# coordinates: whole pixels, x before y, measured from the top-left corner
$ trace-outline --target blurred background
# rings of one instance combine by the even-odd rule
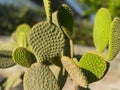
[[[93,50],[93,47],[92,48],[89,46],[93,46],[93,45],[92,34],[93,29],[94,17],[98,9],[102,7],[107,8],[111,14],[112,18],[120,16],[120,0],[52,0],[52,10],[55,12],[61,3],[65,3],[69,5],[73,11],[74,13],[74,28],[72,37],[74,42],[74,44],[85,46],[88,46],[86,47],[75,46],[75,51],[76,51],[78,55],[80,51],[82,54],[89,50]],[[45,16],[45,11],[44,9],[42,0],[0,0],[0,36],[7,36],[9,37],[16,29],[19,24],[26,23],[32,27],[35,24],[43,20],[45,20],[46,14]],[[120,53],[112,63],[109,71],[105,78],[103,78],[100,82],[94,83],[90,86],[91,90],[120,90],[120,59]],[[63,89],[66,90],[72,90],[70,86],[72,86],[72,84],[68,83],[66,86],[67,89]],[[0,38],[2,39],[4,44],[5,40],[7,42],[9,41],[5,39]],[[14,67],[12,70],[9,71],[15,70]],[[5,74],[8,75],[10,74]],[[0,72],[2,72],[1,70]],[[15,90],[17,90],[16,88]],[[21,88],[20,90],[22,90]]]
[[[54,12],[57,9],[61,3],[67,3],[72,9],[74,13],[74,28],[73,37],[72,37],[75,44],[86,45],[93,45],[92,34],[94,17],[96,12],[99,8],[103,7],[107,8],[110,12],[112,16],[113,17],[120,16],[120,0],[52,0],[52,8]],[[45,19],[45,13],[42,0],[0,0],[0,35],[11,35],[12,32],[14,32],[17,26],[22,23],[26,23],[30,25],[31,27],[36,23],[40,21]]]

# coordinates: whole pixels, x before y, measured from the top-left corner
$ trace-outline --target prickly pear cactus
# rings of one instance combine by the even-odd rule
[[[61,60],[63,65],[69,74],[70,76],[76,84],[81,86],[82,87],[87,88],[88,84],[86,76],[84,74],[80,68],[75,64],[73,60],[68,57],[64,56],[63,56]]]
[[[101,8],[97,13],[95,17],[94,26],[94,28],[93,37],[96,49],[100,52],[103,52],[108,44],[109,35],[111,22],[111,16],[107,9],[103,8]]]
[[[15,64],[12,59],[12,51],[6,50],[0,50],[0,68],[7,68],[15,65]]]
[[[47,22],[41,22],[37,24],[32,28],[32,29],[29,35],[29,42],[31,46],[33,51],[38,59],[39,63],[40,62],[44,60],[49,60],[61,53],[62,50],[64,45],[64,35],[60,29],[55,25],[51,23]]]
[[[107,60],[109,61],[113,60],[120,50],[120,18],[118,17],[116,17],[113,21],[111,25],[111,28],[109,36],[109,43],[108,56]]]
[[[65,4],[63,4],[59,7],[57,17],[58,18],[58,22],[60,26],[64,32],[67,37],[70,38],[71,38],[73,29],[73,13],[69,6]]]
[[[105,57],[102,55],[98,54],[94,52],[89,52],[85,53],[82,57],[79,62],[79,67],[82,68],[82,69],[85,74],[87,78],[89,83],[90,83],[100,80],[104,75],[108,69],[109,64],[107,64],[109,63],[105,61]]]
[[[14,36],[19,47],[23,47],[28,48],[29,44],[28,46],[28,35],[30,31],[30,26],[26,24],[22,24],[18,26],[16,32],[15,31],[15,36]]]
[[[15,62],[20,65],[26,67],[30,67],[32,63],[33,64],[36,60],[36,59],[34,55],[35,54],[33,54],[25,48],[21,47],[19,47],[15,49],[12,54],[14,62]]]
[[[41,63],[36,63],[34,64],[29,68],[26,70],[24,77],[24,90],[60,90],[59,86],[58,85],[57,81],[54,76],[54,75],[49,68],[49,67]]]

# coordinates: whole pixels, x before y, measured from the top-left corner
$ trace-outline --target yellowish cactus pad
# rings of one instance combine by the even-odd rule
[[[108,69],[108,63],[105,61],[104,56],[102,56],[96,53],[92,52],[88,52],[86,53],[82,56],[82,57],[79,62],[79,67],[83,69],[83,71],[85,74],[87,78],[89,83],[91,83],[97,81],[103,77],[105,73]]]
[[[83,72],[82,71],[73,60],[68,57],[64,56],[63,56],[61,60],[64,67],[66,69],[70,76],[73,81],[78,85],[79,85],[84,88],[87,88],[88,84],[87,79]]]
[[[113,60],[116,55],[117,55],[120,50],[120,18],[118,17],[116,17],[113,21],[111,25],[111,28],[109,36],[109,50],[108,48],[109,52],[108,50],[108,56],[107,60],[109,61]]]
[[[94,23],[94,28],[93,37],[96,49],[100,52],[104,51],[107,45],[108,45],[108,41],[110,29],[111,20],[111,16],[107,9],[103,8],[102,8],[97,12]]]

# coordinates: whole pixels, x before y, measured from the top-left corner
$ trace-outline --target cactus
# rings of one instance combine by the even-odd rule
[[[107,71],[109,67],[108,68],[109,64],[109,63],[105,61],[105,59],[104,55],[101,55],[94,52],[90,52],[90,51],[86,53],[82,56],[82,57],[79,62],[79,66],[81,67],[87,78],[89,83],[91,83],[99,80],[104,76]]]
[[[12,59],[12,51],[6,50],[0,50],[0,68],[7,68],[15,65],[15,64]]]
[[[15,49],[12,54],[14,62],[15,62],[20,65],[26,67],[30,67],[32,63],[33,64],[36,60],[36,59],[34,55],[35,54],[33,54],[25,48],[21,47],[19,47]]]
[[[34,64],[29,68],[26,70],[24,77],[24,90],[60,90],[59,85],[58,87],[58,83],[54,76],[54,75],[48,67],[48,66],[45,65],[41,63],[36,63]]]
[[[113,21],[111,25],[111,28],[109,36],[109,46],[108,57],[108,61],[110,61],[114,59],[117,54],[120,50],[120,40],[119,42],[120,38],[120,18],[116,17]]]
[[[72,37],[73,27],[73,15],[72,11],[68,5],[64,4],[61,5],[56,12],[52,13],[51,4],[51,0],[43,0],[45,8],[46,16],[47,20],[46,21],[42,21],[36,24],[30,29],[29,25],[23,24],[19,26],[18,27],[13,35],[14,43],[9,45],[12,46],[12,50],[3,46],[7,49],[2,49],[4,48],[0,46],[0,68],[6,68],[12,66],[16,63],[26,68],[25,71],[23,81],[24,90],[62,90],[65,84],[68,77],[70,77],[74,83],[75,85],[75,90],[88,90],[88,87],[90,83],[95,82],[100,80],[104,77],[107,72],[109,68],[110,61],[113,60],[118,53],[120,49],[120,41],[119,43],[120,35],[119,26],[120,18],[115,18],[112,22],[111,17],[111,16],[107,9],[103,8],[100,9],[97,13],[95,18],[93,36],[94,42],[96,49],[95,51],[89,51],[87,52],[78,60],[74,52]],[[53,65],[58,66],[57,70],[54,71],[51,67],[51,66],[55,66]],[[107,54],[103,52],[107,47],[108,46],[108,50]],[[11,87],[11,84],[7,83],[8,84],[7,86]]]
[[[36,59],[40,62],[45,60],[49,60],[56,56],[61,52],[64,45],[64,36],[61,30],[55,25],[51,23],[47,22],[41,22],[37,24],[36,24],[32,29],[29,35],[29,42],[31,46],[33,51],[38,59]]]
[[[61,60],[63,65],[69,74],[70,76],[73,80],[73,82],[74,80],[76,84],[81,86],[82,87],[87,88],[88,84],[87,79],[81,69],[75,64],[73,60],[68,57],[64,56],[63,56]]]
[[[111,20],[111,16],[107,9],[103,8],[101,8],[97,13],[95,17],[94,28],[93,36],[95,45],[97,50],[100,52],[104,51],[106,47],[108,44],[109,35],[108,35],[110,30]]]

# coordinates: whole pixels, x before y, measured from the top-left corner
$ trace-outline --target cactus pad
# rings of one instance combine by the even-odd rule
[[[105,73],[108,69],[108,63],[105,61],[103,56],[101,55],[96,54],[98,53],[92,52],[88,52],[86,53],[82,56],[82,57],[79,62],[79,67],[83,69],[83,71],[88,79],[89,83],[91,83],[97,81],[103,77]]]
[[[43,0],[46,13],[47,21],[50,22],[52,21],[52,15],[51,4],[51,0]]]
[[[73,29],[73,15],[72,11],[68,5],[64,4],[62,4],[59,9],[58,12],[58,17],[57,15],[58,19],[58,20],[60,27],[61,27],[68,38],[71,38],[72,33]]]
[[[16,32],[15,33],[15,37],[17,40],[17,41],[19,47],[23,47],[27,48],[28,46],[28,35],[30,31],[30,26],[29,26],[26,24],[22,24],[18,26]]]
[[[111,25],[111,28],[109,38],[109,47],[108,51],[109,49],[108,54],[108,61],[109,61],[113,60],[116,55],[117,55],[120,50],[120,18],[116,17],[113,21]]]
[[[69,74],[71,78],[72,80],[73,78],[73,81],[76,81],[74,82],[82,87],[87,88],[88,84],[86,77],[82,71],[77,65],[78,64],[74,64],[76,63],[71,59],[69,57],[63,56],[61,60],[64,67],[67,71]]]
[[[48,60],[51,59],[61,53],[62,50],[64,45],[65,40],[64,39],[64,35],[60,29],[58,27],[51,23],[45,22],[41,22],[37,24],[36,24],[32,29],[29,35],[29,42],[33,50],[33,51],[40,62],[44,60]]]
[[[25,72],[24,79],[24,90],[60,90],[59,86],[58,85],[57,81],[54,76],[54,75],[49,68],[49,67],[41,63],[34,63],[36,64],[32,64],[32,66],[26,70],[28,71]]]
[[[110,31],[111,18],[110,14],[107,9],[103,8],[101,8],[97,13],[95,19],[94,25],[94,29],[93,36],[95,45],[97,50],[100,52],[104,51],[106,47],[108,44],[109,33]]]
[[[7,68],[12,66],[15,65],[14,61],[12,59],[12,51],[4,50],[0,50],[0,68]]]
[[[13,57],[14,61],[18,64],[26,67],[30,67],[33,62],[34,64],[35,60],[36,60],[34,55],[25,48],[21,47],[19,47],[15,49],[12,55],[13,55]]]

